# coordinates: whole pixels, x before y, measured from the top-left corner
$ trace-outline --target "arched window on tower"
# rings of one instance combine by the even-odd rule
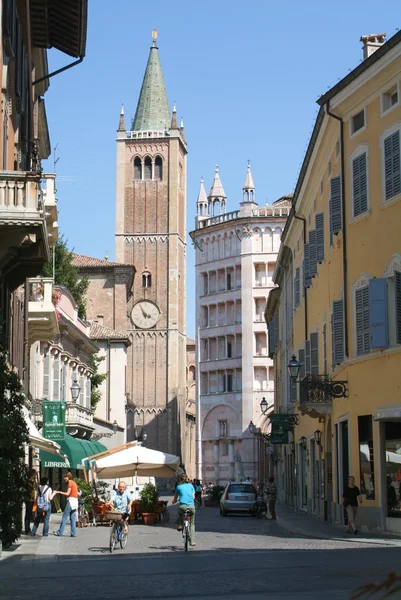
[[[140,158],[138,157],[136,157],[134,161],[134,179],[137,180],[142,180],[142,162]]]
[[[162,159],[160,156],[156,156],[155,160],[154,173],[154,180],[162,180],[162,169],[163,171]]]
[[[150,157],[146,157],[144,163],[144,179],[147,180],[151,180],[152,178],[152,162]]]
[[[150,288],[151,286],[151,274],[148,272],[144,272],[142,275],[142,287],[145,288]]]

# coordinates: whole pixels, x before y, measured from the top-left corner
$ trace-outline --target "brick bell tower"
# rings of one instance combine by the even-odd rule
[[[132,297],[127,307],[127,330],[132,343],[128,350],[127,379],[127,421],[128,441],[140,435],[145,430],[147,434],[147,447],[180,455],[185,423],[186,369],[186,168],[187,145],[185,140],[183,123],[178,127],[175,107],[170,115],[157,44],[157,31],[152,31],[153,40],[134,118],[130,130],[126,130],[122,108],[117,137],[116,213],[116,261],[134,266],[136,270]]]

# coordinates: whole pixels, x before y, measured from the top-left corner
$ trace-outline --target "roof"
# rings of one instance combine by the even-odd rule
[[[72,57],[81,58],[85,56],[86,45],[88,0],[30,0],[31,33],[32,39],[32,46],[40,48],[56,48]]]
[[[100,259],[83,255],[72,253],[73,258],[72,263],[73,266],[79,268],[97,268],[120,267],[124,267],[134,269],[133,265],[109,261],[104,259]]]
[[[218,165],[216,165],[215,170],[215,175],[209,194],[208,198],[219,198],[223,197],[226,198],[225,192],[220,179]]]
[[[92,322],[90,330],[90,338],[97,340],[116,340],[127,341],[128,337],[126,333],[119,332],[109,328],[103,326],[96,322]]]
[[[150,50],[149,56],[140,93],[137,107],[131,130],[136,131],[144,131],[163,132],[170,129],[171,119],[166,91],[159,56],[156,40],[154,40]]]
[[[200,188],[197,200],[198,205],[199,204],[208,204],[208,200],[206,194],[206,192],[204,186],[203,177],[201,180]]]
[[[255,190],[255,187],[252,175],[251,173],[250,164],[248,164],[246,177],[245,182],[243,188],[243,190]]]
[[[193,346],[191,345],[196,345],[196,341],[193,339],[189,337],[187,337],[186,340],[187,347],[189,345]]]

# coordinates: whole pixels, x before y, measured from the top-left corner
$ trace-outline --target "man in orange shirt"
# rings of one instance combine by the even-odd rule
[[[76,537],[76,513],[78,506],[78,485],[73,481],[71,472],[67,472],[64,476],[64,480],[67,484],[67,492],[57,491],[54,494],[60,494],[67,497],[67,503],[63,513],[60,529],[53,533],[57,536],[62,536],[62,535],[69,516],[70,517],[71,529],[70,537]]]

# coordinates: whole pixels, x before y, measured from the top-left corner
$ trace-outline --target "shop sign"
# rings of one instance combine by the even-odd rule
[[[289,429],[288,416],[287,414],[274,414],[270,416],[271,426],[271,433],[270,444],[288,444],[288,433]]]
[[[43,437],[56,441],[64,439],[66,434],[65,422],[66,412],[66,403],[57,401],[43,401],[42,405],[43,407]]]

